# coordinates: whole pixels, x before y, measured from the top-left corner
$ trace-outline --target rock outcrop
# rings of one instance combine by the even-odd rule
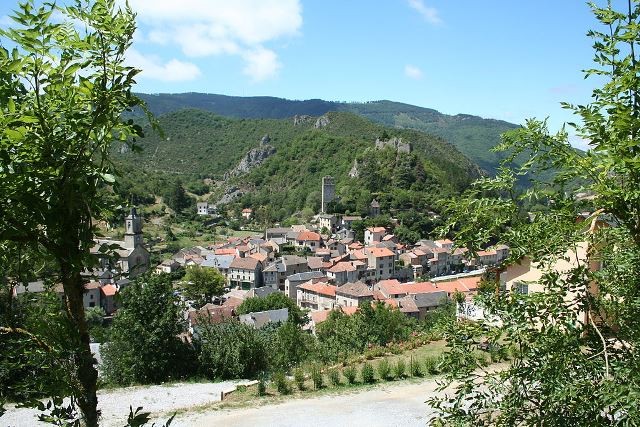
[[[359,177],[358,162],[356,158],[354,161],[354,163],[350,171],[349,172],[349,176],[352,178],[357,178]]]
[[[411,144],[407,142],[403,142],[401,138],[394,137],[387,140],[382,140],[377,138],[375,142],[375,147],[378,149],[383,149],[386,147],[391,147],[396,151],[400,153],[410,153],[412,149]]]
[[[314,126],[316,129],[324,127],[326,127],[330,122],[329,118],[325,115],[323,115],[318,118],[315,123]]]
[[[264,137],[259,147],[251,149],[241,160],[236,167],[224,175],[224,179],[227,180],[233,177],[243,175],[247,173],[252,169],[258,166],[262,163],[277,151],[273,146],[262,142],[266,140]]]
[[[312,117],[308,115],[295,115],[293,119],[294,126],[296,125],[300,125],[309,121],[313,118]]]
[[[216,205],[222,205],[227,204],[231,202],[244,194],[241,190],[236,187],[231,186],[231,187],[226,188],[224,193],[222,197],[216,202]]]

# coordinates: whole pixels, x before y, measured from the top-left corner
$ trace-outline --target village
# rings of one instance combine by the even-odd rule
[[[87,273],[84,301],[85,309],[101,307],[107,320],[118,310],[118,292],[138,276],[150,270],[157,274],[167,274],[196,267],[218,270],[225,278],[225,293],[201,305],[184,298],[190,334],[200,319],[205,318],[212,322],[220,322],[237,317],[235,310],[246,298],[264,297],[277,292],[283,293],[299,307],[308,311],[310,322],[304,327],[313,332],[332,310],[340,310],[346,314],[352,314],[364,304],[380,301],[417,320],[423,320],[427,314],[455,298],[464,298],[470,302],[486,272],[499,264],[509,256],[509,247],[500,245],[480,251],[472,259],[465,248],[459,248],[449,239],[418,241],[411,245],[401,243],[386,227],[369,227],[364,230],[364,241],[357,241],[351,224],[364,218],[357,216],[326,214],[327,206],[335,196],[332,177],[324,177],[322,181],[322,210],[310,223],[283,227],[267,228],[263,234],[243,238],[232,237],[221,243],[184,248],[156,266],[149,266],[150,255],[143,238],[142,219],[133,207],[125,218],[124,241],[104,239],[96,240],[91,252],[99,258],[99,269]],[[266,323],[287,320],[287,309],[241,315],[240,321],[259,327]],[[43,280],[15,288],[15,294],[44,291]],[[197,203],[198,214],[204,217],[216,212],[204,203]],[[380,206],[374,199],[371,204],[370,217],[380,216]],[[251,219],[252,209],[246,208],[241,213],[246,220]],[[53,289],[62,297],[63,291],[59,285]]]

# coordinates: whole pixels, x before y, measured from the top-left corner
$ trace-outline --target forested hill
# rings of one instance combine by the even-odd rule
[[[352,113],[332,112],[324,115],[320,125],[317,117],[278,119],[232,119],[201,110],[181,110],[158,117],[164,132],[163,137],[147,129],[147,137],[140,140],[141,154],[119,149],[114,158],[126,175],[130,194],[158,193],[159,189],[145,188],[154,181],[153,176],[163,176],[167,179],[180,178],[185,184],[210,180],[214,200],[230,188],[240,189],[243,195],[236,201],[251,207],[276,206],[279,210],[271,216],[278,220],[304,208],[318,209],[321,176],[329,175],[335,176],[338,192],[350,211],[364,211],[374,196],[389,208],[425,206],[443,194],[459,191],[480,175],[480,169],[450,144],[439,138],[418,131],[386,127],[372,122]],[[266,145],[276,150],[260,164],[238,176],[225,176],[252,150]],[[400,153],[391,148],[375,149],[375,140],[380,137],[387,139],[400,138],[412,146],[412,153]],[[348,175],[357,162],[358,178]],[[269,141],[260,143],[267,134]]]
[[[420,130],[440,137],[456,146],[460,151],[488,172],[493,174],[499,162],[501,156],[489,150],[499,142],[500,134],[517,126],[507,122],[463,114],[453,116],[440,113],[436,110],[402,103],[383,100],[363,103],[346,103],[327,101],[318,99],[306,100],[290,100],[274,97],[238,97],[212,94],[190,93],[180,94],[139,94],[147,102],[151,111],[159,115],[184,109],[200,109],[228,117],[245,118],[281,119],[301,115],[319,116],[329,111],[347,111],[355,113],[378,123],[393,127]]]

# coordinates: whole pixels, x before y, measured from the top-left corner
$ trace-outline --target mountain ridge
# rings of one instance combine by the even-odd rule
[[[413,129],[441,137],[452,144],[473,161],[490,174],[494,173],[504,156],[499,153],[495,153],[489,150],[500,142],[500,134],[520,126],[498,119],[489,119],[474,115],[462,113],[454,115],[448,115],[431,108],[422,107],[400,102],[385,100],[362,102],[348,102],[328,101],[320,99],[292,100],[269,96],[240,97],[227,95],[188,92],[186,93],[138,94],[147,104],[151,112],[157,115],[161,115],[184,109],[198,109],[215,113],[227,117],[250,119],[279,119],[290,118],[298,115],[321,116],[331,111],[344,111],[354,113],[380,124],[401,129]]]

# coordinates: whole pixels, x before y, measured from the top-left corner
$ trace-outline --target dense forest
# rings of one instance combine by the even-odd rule
[[[446,115],[435,110],[402,103],[384,100],[361,103],[334,102],[317,99],[307,100],[290,100],[273,97],[238,97],[212,94],[190,93],[180,94],[139,94],[147,102],[151,111],[160,115],[184,109],[198,109],[212,112],[229,117],[255,119],[265,118],[276,119],[288,118],[297,115],[319,116],[330,111],[343,111],[355,113],[383,125],[403,129],[414,129],[438,136],[454,145],[460,151],[490,174],[494,173],[504,155],[489,150],[499,143],[501,134],[519,126],[501,120],[487,119],[466,114]]]
[[[330,113],[324,116],[326,120],[322,126],[316,126],[317,117],[298,119],[231,119],[200,110],[181,110],[158,117],[163,134],[145,128],[146,137],[140,141],[141,153],[115,147],[114,159],[122,171],[122,182],[118,190],[124,198],[142,203],[152,203],[156,196],[165,197],[166,190],[179,180],[188,190],[215,204],[228,189],[237,189],[240,197],[232,201],[232,207],[252,207],[259,212],[263,222],[281,221],[305,209],[318,212],[320,203],[320,184],[322,176],[329,175],[335,177],[337,194],[341,198],[332,207],[335,211],[365,214],[373,198],[378,198],[384,211],[428,210],[437,198],[460,191],[481,174],[481,170],[451,145],[441,139],[418,131],[388,128],[351,113]],[[246,173],[225,178],[225,174],[235,167],[250,149],[259,147],[264,136],[276,152]],[[411,153],[399,153],[392,147],[375,149],[375,140],[398,138],[411,144]],[[357,177],[349,176],[355,164]]]

